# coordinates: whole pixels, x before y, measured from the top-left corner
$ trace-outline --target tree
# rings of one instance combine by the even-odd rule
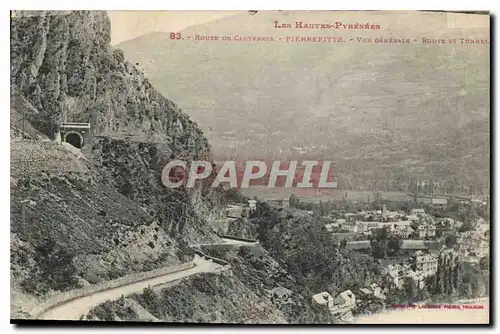
[[[300,204],[300,200],[295,194],[291,194],[289,198],[289,203],[290,207],[297,208]]]
[[[460,232],[464,232],[472,230],[474,228],[471,222],[469,220],[468,222],[464,222],[460,227],[458,230]]]
[[[411,277],[406,276],[404,279],[403,288],[403,290],[405,293],[408,303],[410,303],[414,301],[417,294],[417,287],[415,282],[414,281]]]
[[[459,264],[457,263],[456,263],[452,271],[452,280],[454,289],[457,290],[458,288],[459,269]]]
[[[480,269],[485,270],[489,270],[489,266],[490,260],[489,256],[484,256],[486,257],[481,258],[479,262],[479,265]]]
[[[388,227],[383,227],[383,228],[375,230],[372,235],[370,243],[372,248],[372,254],[374,257],[379,259],[384,258],[387,256],[393,256],[397,254],[401,247],[402,243],[402,238],[390,234]]]
[[[400,237],[390,234],[389,237],[387,244],[388,251],[387,252],[389,256],[393,256],[397,254],[401,248],[403,241]]]
[[[410,268],[414,271],[416,271],[417,267],[416,257],[415,256],[411,256],[408,261],[410,265]]]
[[[52,240],[48,240],[35,247],[34,255],[34,259],[37,265],[32,268],[32,278],[26,279],[22,284],[26,291],[38,294],[44,294],[47,290],[52,289],[61,291],[65,291],[81,287],[76,276],[77,270],[73,263],[75,254],[70,250],[63,246],[61,246]]]
[[[455,235],[447,235],[445,239],[445,243],[446,247],[451,248],[455,245],[457,244],[457,239]]]

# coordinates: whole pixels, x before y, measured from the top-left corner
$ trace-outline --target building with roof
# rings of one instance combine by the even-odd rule
[[[417,200],[418,204],[419,203],[430,205],[441,206],[446,206],[448,202],[446,198],[444,197],[418,197]]]
[[[407,219],[411,221],[415,222],[419,221],[419,216],[415,215],[407,215],[406,218]]]
[[[357,223],[356,221],[357,232],[359,233],[363,233],[373,229],[376,229],[384,227],[385,225],[384,223],[376,221],[358,221]]]
[[[403,285],[403,281],[401,278],[401,273],[403,272],[403,268],[401,265],[397,264],[391,264],[386,267],[383,271],[383,275],[387,277],[389,280],[393,282],[397,289],[401,289]]]
[[[473,231],[468,231],[461,234],[459,240],[457,240],[458,246],[458,250],[459,254],[463,255],[470,254],[468,253],[474,254],[480,258],[489,255],[489,239],[485,237],[469,232],[475,232]]]
[[[333,232],[334,229],[339,227],[339,225],[335,223],[329,223],[324,225],[325,229],[329,232]]]
[[[406,275],[404,276],[411,278],[415,283],[417,287],[421,289],[422,288],[425,286],[425,279],[424,281],[425,276],[422,272],[414,271],[410,269],[406,272]]]
[[[428,238],[435,238],[436,234],[436,226],[433,224],[425,224],[427,225],[422,225],[418,226],[418,237],[422,239],[427,237]]]
[[[328,292],[324,291],[324,292],[319,293],[312,296],[313,301],[320,305],[325,305],[329,307],[330,309],[330,307],[333,302],[333,298]]]
[[[394,229],[393,233],[399,236],[404,239],[407,239],[415,232],[413,228],[409,226],[399,226]]]
[[[346,249],[355,250],[366,250],[371,248],[371,244],[369,240],[364,240],[360,241],[351,241],[347,242],[346,247]]]
[[[371,284],[360,289],[358,290],[365,295],[370,296],[372,295],[377,298],[381,299],[385,299],[385,295],[382,292],[382,290],[379,285],[375,283],[371,283]]]
[[[338,295],[333,301],[332,306],[330,309],[332,315],[337,316],[341,315],[349,311],[353,308],[355,307],[356,302],[356,298],[354,294],[353,294],[351,290],[346,290]]]
[[[399,212],[393,211],[383,211],[382,214],[382,218],[386,221],[396,221],[400,216]]]
[[[409,251],[426,250],[429,248],[428,247],[424,241],[425,240],[408,239],[402,241],[401,250],[404,251]]]
[[[424,277],[427,276],[433,275],[437,270],[438,262],[438,257],[436,254],[426,253],[426,254],[421,251],[417,251],[414,256],[415,256],[416,267],[416,271],[422,273]]]
[[[413,216],[418,216],[416,217],[423,216],[421,217],[425,216],[425,210],[421,208],[417,209],[413,209],[410,211],[410,215]]]
[[[445,206],[449,203],[448,202],[446,198],[432,198],[431,203],[433,205],[441,206]]]
[[[374,296],[375,297],[381,299],[385,299],[385,295],[382,293],[382,289],[381,288],[378,284],[374,283],[371,283],[369,286],[369,287],[372,292]]]
[[[243,216],[244,214],[245,209],[244,207],[240,205],[230,204],[225,209],[225,215],[228,217],[239,218]]]
[[[478,256],[470,254],[464,254],[466,255],[461,255],[459,256],[459,260],[460,262],[469,263],[476,263],[476,264],[480,262],[480,258]]]
[[[256,210],[256,206],[257,202],[258,201],[251,199],[248,200],[249,210],[250,212],[254,212]]]

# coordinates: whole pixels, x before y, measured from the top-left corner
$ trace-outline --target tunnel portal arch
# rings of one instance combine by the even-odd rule
[[[64,135],[63,141],[68,143],[77,148],[82,148],[84,143],[84,140],[81,134],[77,132],[69,132]]]
[[[71,123],[65,122],[61,124],[60,128],[62,141],[66,142],[79,149],[81,149],[85,144],[85,137],[86,133],[90,130],[90,123]]]

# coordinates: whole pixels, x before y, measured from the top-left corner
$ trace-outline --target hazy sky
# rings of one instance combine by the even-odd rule
[[[237,14],[242,12],[230,11],[107,11],[111,21],[111,43],[114,45],[139,36],[148,32],[156,31],[165,32],[176,32],[191,26],[201,24],[227,16]]]

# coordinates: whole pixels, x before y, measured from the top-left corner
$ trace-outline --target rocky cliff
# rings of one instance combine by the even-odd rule
[[[171,101],[165,98],[153,88],[147,79],[130,63],[124,60],[123,51],[110,47],[110,23],[105,12],[93,11],[76,11],[65,13],[57,12],[17,13],[12,20],[11,29],[11,73],[12,83],[33,106],[39,115],[29,115],[31,120],[41,132],[52,136],[53,127],[62,120],[92,123],[93,134],[108,135],[132,134],[139,137],[159,140],[171,144],[170,149],[192,156],[209,153],[210,148],[200,129]]]
[[[169,159],[210,158],[210,145],[200,129],[172,102],[157,92],[139,70],[125,60],[122,52],[110,46],[110,23],[105,12],[74,11],[70,12],[24,12],[14,11],[11,22],[11,265],[14,312],[25,310],[27,305],[55,291],[66,290],[127,274],[185,261],[184,253],[186,242],[217,239],[204,217],[214,208],[214,192],[198,188],[192,191],[170,191],[161,184],[161,171]],[[62,146],[45,140],[54,137],[62,121],[91,123],[91,130],[81,151],[64,142]]]

